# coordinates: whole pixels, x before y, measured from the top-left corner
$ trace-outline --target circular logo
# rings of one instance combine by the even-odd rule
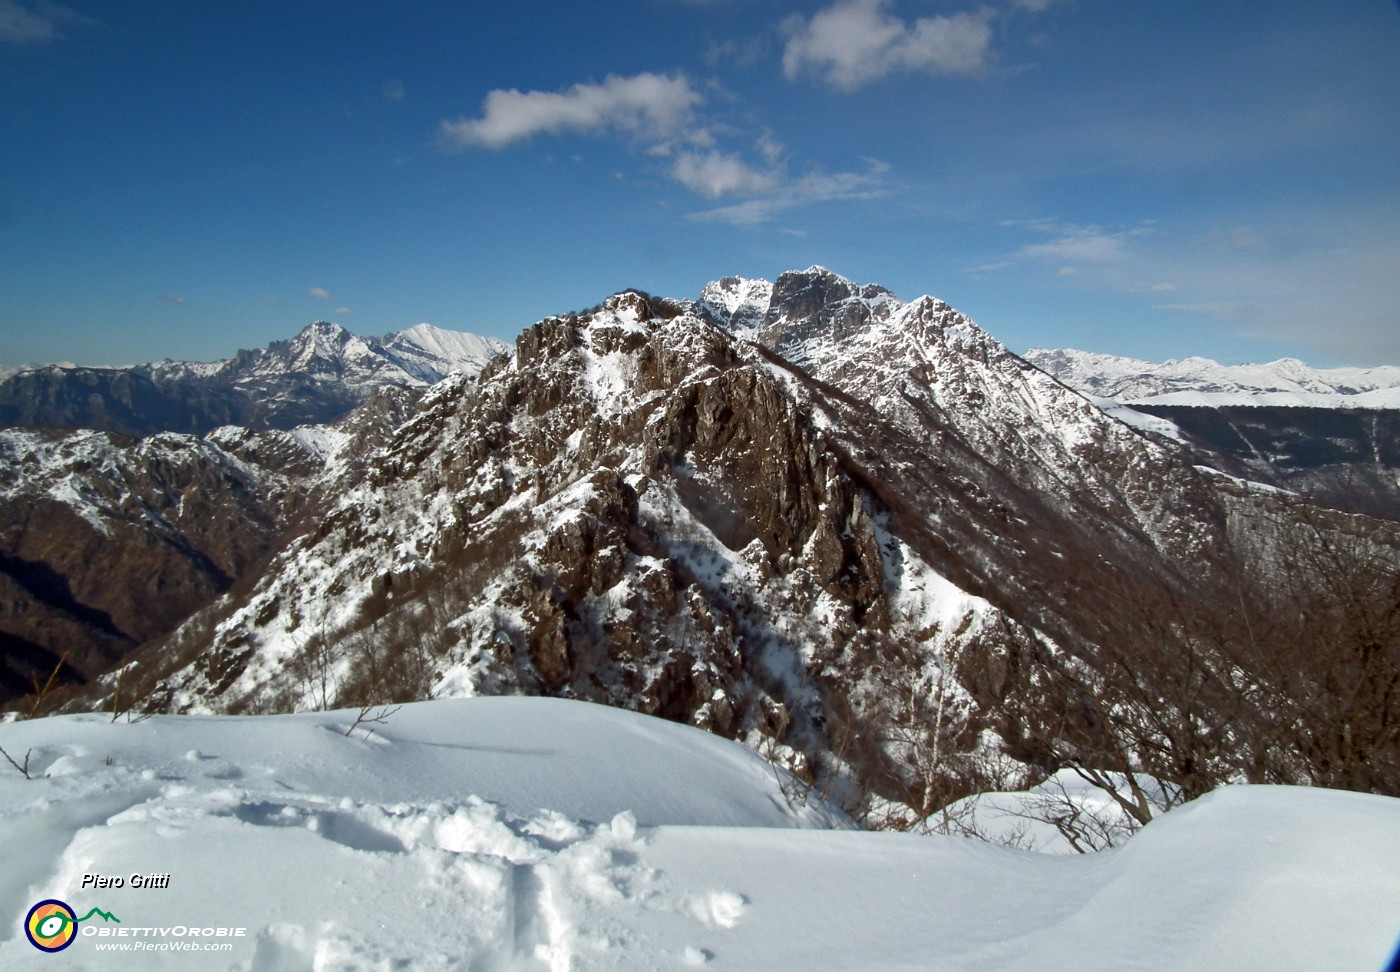
[[[56,899],[48,899],[35,904],[29,911],[25,920],[25,930],[29,941],[35,947],[46,952],[57,952],[69,946],[76,936],[76,917],[70,906],[64,902]]]

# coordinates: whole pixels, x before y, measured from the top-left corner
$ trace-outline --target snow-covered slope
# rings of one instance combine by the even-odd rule
[[[1400,812],[1394,799],[1330,791],[1245,786],[1217,792],[1161,818],[1121,849],[1087,857],[1053,857],[956,838],[819,829],[840,819],[817,804],[790,807],[772,769],[743,748],[694,730],[608,708],[554,700],[485,699],[412,704],[353,730],[354,710],[273,717],[160,717],[129,725],[96,713],[0,725],[0,747],[28,765],[32,780],[0,763],[0,963],[8,970],[213,970],[237,972],[425,970],[861,970],[1169,970],[1382,969],[1395,943],[1394,901],[1400,899]],[[44,900],[60,900],[79,919],[71,945],[56,957],[31,946],[24,932],[30,908]],[[122,878],[124,887],[83,887],[86,875]],[[150,888],[134,888],[131,875],[169,875]]]
[[[1128,404],[1139,403],[1186,406],[1252,406],[1390,409],[1400,408],[1400,366],[1318,369],[1290,357],[1263,364],[1222,365],[1210,359],[1195,357],[1158,363],[1070,349],[1050,350],[1037,348],[1026,351],[1025,358],[1063,382],[1091,396],[1113,399]]]
[[[27,694],[59,668],[58,684],[87,682],[113,668],[130,651],[160,636],[220,595],[285,542],[286,532],[302,518],[315,495],[332,493],[405,416],[418,396],[409,389],[385,389],[335,424],[255,431],[241,426],[221,426],[202,436],[165,432],[132,439],[106,431],[0,428],[0,701]]]
[[[772,297],[773,284],[766,280],[737,277],[726,277],[708,284],[703,288],[697,304],[697,311],[718,321],[730,332],[746,340],[758,340]]]
[[[1116,543],[1111,534],[1129,523],[1172,557],[1203,549],[1210,532],[1198,506],[1210,503],[1167,452],[1147,442],[1010,351],[970,319],[937,298],[923,296],[906,303],[881,286],[853,282],[819,266],[803,271],[783,274],[775,283],[759,341],[813,377],[870,406],[908,441],[936,442],[943,456],[957,449],[971,449],[988,469],[964,469],[964,475],[975,475],[986,494],[1008,503],[1014,490],[1032,488],[1040,501],[1062,509],[1083,502],[1114,509],[1118,527],[1106,522],[1100,544]],[[947,492],[940,489],[929,494],[931,519],[939,529],[952,532],[957,515],[939,516]],[[975,545],[970,538],[953,542],[962,549]],[[857,437],[857,448],[876,439]],[[881,443],[881,452],[895,447]]]
[[[411,328],[385,336],[380,342],[384,351],[398,366],[415,379],[426,384],[432,384],[453,373],[478,374],[491,358],[509,351],[510,345],[502,341],[469,333],[445,330],[426,323],[421,323]]]
[[[453,373],[477,374],[489,359],[510,349],[506,343],[468,333],[443,330],[426,323],[379,338],[362,338],[334,323],[316,321],[288,342],[276,342],[264,350],[241,353],[213,373],[240,384],[261,378],[303,374],[320,381],[333,380],[358,388],[385,384],[406,387],[430,385]],[[184,369],[206,367],[177,362],[167,362],[154,366],[157,374],[172,375]]]
[[[381,339],[358,337],[336,323],[316,321],[288,342],[276,342],[265,349],[242,353],[225,363],[209,377],[221,379],[258,397],[287,392],[288,378],[340,385],[355,398],[362,398],[379,386],[424,387],[455,373],[477,374],[492,357],[510,350],[506,343],[466,333],[446,331],[425,323]],[[185,363],[168,362],[153,366],[157,375],[173,375],[192,366]],[[270,389],[262,387],[269,381],[274,383]]]

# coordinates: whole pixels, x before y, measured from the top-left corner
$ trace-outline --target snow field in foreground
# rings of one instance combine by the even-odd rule
[[[31,782],[0,764],[0,969],[434,970],[739,969],[1382,969],[1400,930],[1400,800],[1295,788],[1239,787],[1221,791],[1164,816],[1119,850],[1079,858],[1014,851],[961,838],[857,832],[817,803],[790,809],[770,767],[744,748],[685,727],[584,703],[512,698],[416,703],[346,737],[354,712],[264,717],[159,717],[129,725],[92,714],[0,725],[0,745],[19,759],[30,749]],[[29,945],[21,924],[31,904],[61,898],[81,916],[96,906],[120,918],[120,926],[88,918],[71,948],[50,956]],[[116,938],[116,929],[181,927],[247,928],[228,953],[98,951],[99,943],[165,943],[162,935]],[[84,874],[170,873],[169,889],[81,888]]]

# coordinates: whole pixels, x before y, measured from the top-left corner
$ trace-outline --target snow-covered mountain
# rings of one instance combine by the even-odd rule
[[[0,429],[0,699],[32,692],[34,679],[58,670],[58,685],[89,681],[111,668],[136,647],[160,637],[228,589],[281,544],[319,492],[334,491],[356,458],[376,447],[412,406],[413,395],[407,390],[385,390],[334,425],[258,431],[226,425],[201,436],[164,432],[133,440],[107,431],[43,429]]]
[[[381,339],[380,345],[389,358],[404,372],[424,385],[433,384],[454,373],[478,374],[491,358],[509,351],[511,346],[502,341],[465,332],[448,331],[426,323],[422,323],[409,329],[387,335]]]
[[[297,968],[1000,968],[1381,967],[1393,945],[1400,750],[1400,528],[1381,520],[1342,514],[1204,462],[1193,426],[1087,398],[1008,349],[954,308],[811,267],[768,282],[726,277],[690,302],[628,291],[524,329],[512,350],[422,327],[373,341],[328,324],[226,362],[51,374],[56,414],[87,386],[106,415],[152,416],[151,401],[209,419],[222,407],[273,425],[340,398],[354,408],[333,426],[148,434],[32,429],[0,430],[0,640],[9,695],[53,669],[80,683],[23,700],[23,711],[84,713],[0,723],[0,926],[5,968],[52,965],[24,936],[32,905],[57,897],[87,914],[69,957],[99,969],[98,946],[129,943],[117,928],[244,928],[212,967],[260,972]],[[932,834],[965,833],[1021,847],[1089,850],[1149,824],[1122,854],[1047,857]],[[166,889],[83,888],[84,874],[169,872]],[[153,968],[202,967],[174,950],[149,955]],[[1357,794],[1222,783],[1301,782]],[[920,833],[854,834],[851,823]],[[1393,412],[1325,410],[1347,420]]]
[[[1283,496],[1201,470],[1178,447],[1149,440],[1006,349],[964,316],[932,297],[908,302],[814,266],[772,282],[716,283],[695,303],[624,291],[588,313],[546,319],[521,333],[512,355],[494,358],[475,380],[461,375],[431,387],[408,420],[307,512],[307,526],[235,592],[196,615],[163,645],[141,652],[133,681],[156,704],[175,711],[280,711],[393,699],[526,693],[592,700],[663,716],[751,742],[802,773],[853,777],[887,813],[921,812],[974,786],[977,767],[1006,756],[1012,778],[1050,760],[1042,721],[1088,691],[1070,675],[1103,645],[1135,644],[1157,619],[1183,609],[1203,625],[1225,625],[1242,584],[1264,584],[1285,545],[1312,529],[1341,529],[1323,514],[1306,529]]]
[[[773,284],[767,280],[726,277],[708,284],[703,288],[697,304],[697,310],[708,318],[722,322],[726,329],[737,336],[749,340],[758,340],[772,299]]]
[[[1025,352],[1025,358],[1073,388],[1091,396],[1112,399],[1125,404],[1220,407],[1231,406],[1390,409],[1400,409],[1400,366],[1318,369],[1290,357],[1263,364],[1222,365],[1210,359],[1195,357],[1158,363],[1070,349],[1051,350],[1035,348]]]
[[[695,730],[599,706],[545,699],[501,698],[416,703],[354,729],[357,710],[229,719],[163,715],[133,724],[99,715],[67,716],[0,725],[0,747],[28,764],[30,780],[1,762],[0,962],[8,971],[62,968],[275,972],[294,969],[377,970],[822,970],[991,972],[1072,967],[1080,972],[1385,968],[1395,944],[1394,902],[1400,899],[1400,815],[1394,798],[1288,787],[1232,786],[1172,812],[1113,854],[1055,857],[952,837],[832,829],[841,813],[816,798],[795,805],[783,785],[793,781],[744,748]],[[57,958],[32,946],[24,933],[31,908],[48,900],[72,909],[74,941]],[[153,888],[134,887],[130,875],[168,876]],[[121,886],[92,887],[92,874],[122,878]]]
[[[510,349],[508,343],[467,333],[442,330],[426,323],[379,338],[361,338],[335,323],[318,322],[309,325],[290,341],[276,342],[261,350],[246,352],[214,366],[167,362],[151,366],[155,375],[168,376],[188,374],[222,376],[238,384],[262,378],[301,374],[358,388],[380,386],[419,387],[430,385],[453,373],[477,374],[489,359]]]
[[[289,341],[276,342],[263,349],[240,352],[229,360],[205,363],[166,361],[124,368],[89,368],[55,365],[23,371],[0,381],[0,426],[46,426],[94,429],[128,435],[144,435],[166,431],[203,434],[221,425],[239,425],[253,429],[284,428],[335,421],[368,397],[385,388],[423,388],[451,374],[475,375],[490,358],[510,349],[503,341],[421,325],[380,338],[362,338],[333,323],[314,322]]]
[[[1345,549],[1382,575],[1400,561],[1400,537],[1389,525],[1308,507],[1297,497],[1207,467],[1180,441],[1128,426],[1003,346],[962,314],[931,296],[909,301],[814,266],[772,281],[718,280],[693,302],[620,292],[590,311],[549,318],[522,331],[512,352],[430,386],[367,398],[333,457],[287,485],[295,515],[273,518],[276,538],[179,627],[127,656],[123,691],[146,707],[179,712],[270,712],[439,697],[520,694],[584,699],[665,717],[748,742],[813,785],[838,790],[851,812],[910,826],[972,790],[1015,787],[1079,760],[1151,773],[1189,796],[1230,777],[1375,788],[1400,778],[1380,734],[1344,757],[1328,752],[1331,722],[1284,750],[1308,754],[1280,763],[1277,725],[1245,733],[1240,693],[1270,691],[1269,704],[1246,709],[1287,718],[1325,676],[1286,653],[1318,632],[1273,629],[1288,618],[1327,619],[1330,608],[1274,611],[1280,591],[1295,605],[1320,595],[1305,571],[1310,557]],[[342,330],[327,325],[227,365],[268,396],[288,373],[305,385],[371,385],[402,367]],[[1201,733],[1115,737],[1124,713],[1158,714],[1159,700],[1178,690],[1193,725],[1230,716],[1235,734]],[[63,704],[113,707],[117,684],[89,670],[87,686]],[[101,463],[71,464],[72,492],[97,489]],[[1267,626],[1272,660],[1230,655],[1241,638],[1253,646]],[[112,555],[86,557],[100,571],[146,577]],[[100,512],[81,537],[96,552],[108,520]],[[1225,657],[1210,693],[1189,681]],[[441,356],[446,339],[421,330],[416,345]],[[1335,628],[1328,661],[1351,658]],[[180,491],[161,490],[152,508],[162,511]]]

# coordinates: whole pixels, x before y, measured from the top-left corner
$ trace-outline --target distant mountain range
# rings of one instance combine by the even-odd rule
[[[103,368],[55,365],[19,371],[0,381],[0,427],[37,426],[91,429],[135,436],[171,431],[200,435],[225,424],[258,430],[333,422],[380,388],[423,388],[453,373],[476,374],[492,356],[509,349],[503,341],[421,325],[380,338],[362,338],[333,323],[319,322],[307,326],[294,338],[211,363],[166,361],[120,368]]]
[[[1263,364],[1223,365],[1200,356],[1158,363],[1070,349],[1050,350],[1033,347],[1023,357],[1085,395],[1112,399],[1121,403],[1215,408],[1244,406],[1379,409],[1400,409],[1400,366],[1318,369],[1290,357]]]
[[[1225,365],[1200,357],[1156,363],[1074,350],[1031,349],[1025,358],[1099,404],[1106,412],[1147,434],[1176,442],[1193,453],[1198,464],[1241,478],[1303,494],[1340,509],[1400,520],[1400,367],[1316,369],[1289,357],[1265,364]]]

